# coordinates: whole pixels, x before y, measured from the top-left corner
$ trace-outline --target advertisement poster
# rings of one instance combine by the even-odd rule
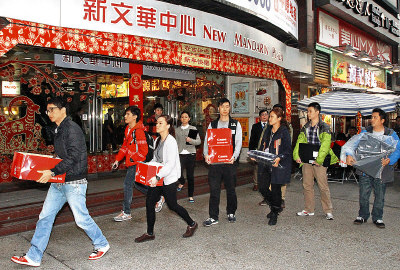
[[[232,84],[232,89],[231,94],[232,92],[232,99],[231,97],[232,103],[232,113],[236,114],[245,113],[249,113],[249,83],[234,83],[236,84]]]
[[[259,113],[260,110],[265,109],[271,110],[273,105],[272,100],[273,102],[273,91],[274,87],[273,85],[274,81],[262,81],[258,82],[255,82],[255,103],[254,101],[255,106],[254,111],[255,113]]]
[[[242,147],[247,148],[249,147],[249,118],[245,117],[241,118],[233,118],[238,121],[239,121],[240,124],[242,129]]]

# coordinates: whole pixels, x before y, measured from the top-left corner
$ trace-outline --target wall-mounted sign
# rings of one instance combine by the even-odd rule
[[[178,69],[166,67],[151,66],[147,65],[143,65],[143,75],[145,75],[155,77],[172,79],[185,80],[194,81],[196,78],[196,73],[193,71]]]
[[[357,50],[366,52],[371,56],[378,56],[382,59],[392,62],[392,46],[375,38],[367,33],[333,16],[328,14],[321,10],[319,10],[318,22],[319,26],[318,31],[318,42],[331,47],[338,47],[337,50],[341,50],[345,49],[345,45],[350,45]]]
[[[68,28],[124,34],[172,41],[210,48],[214,48],[252,57],[273,63],[282,67],[306,73],[312,73],[312,56],[289,46],[275,38],[255,28],[220,16],[182,6],[154,0],[139,1],[83,0],[64,0],[54,1],[60,5],[46,5],[50,0],[1,0],[0,5],[0,16],[41,23],[45,21],[51,25]],[[186,52],[182,52],[182,61],[191,66],[206,68],[211,67],[211,62],[207,56],[195,54],[191,55]],[[107,47],[108,42],[117,42],[115,41],[98,41],[100,46]],[[148,45],[157,47],[166,46],[163,42]],[[54,15],[49,22],[48,18],[44,18],[49,14]],[[291,3],[294,8],[293,0],[285,0],[285,3]],[[273,0],[281,6],[283,0]],[[261,4],[268,0],[261,0],[257,2]],[[278,18],[283,21],[283,15]],[[133,38],[127,42],[134,42]],[[167,51],[171,48],[163,48]]]
[[[332,56],[331,72],[332,84],[336,85],[345,84],[350,84],[362,88],[373,88],[375,87],[386,88],[385,77],[385,70],[372,66],[360,61],[358,61],[353,58],[345,56],[339,53],[333,53]]]
[[[3,81],[1,82],[2,96],[7,97],[12,97],[20,95],[20,82],[12,81],[14,82],[7,81]]]
[[[229,2],[237,6],[243,8],[250,13],[255,15],[263,19],[293,35],[296,38],[298,38],[298,6],[295,0],[249,0],[245,1],[241,0],[226,0],[224,1]]]
[[[372,24],[376,27],[380,27],[388,30],[392,34],[398,37],[400,36],[399,23],[398,21],[388,18],[388,14],[384,13],[379,6],[374,3],[368,1],[356,0],[335,0],[338,2],[342,2],[345,7],[353,10],[357,14],[361,16],[367,16]]]
[[[94,57],[89,57],[77,56],[69,55],[55,54],[54,59],[55,66],[67,68],[90,70],[100,71],[104,72],[125,74],[129,73],[129,63],[123,62],[119,59],[100,58]]]

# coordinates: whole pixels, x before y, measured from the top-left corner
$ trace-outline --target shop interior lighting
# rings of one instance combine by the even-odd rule
[[[365,51],[361,51],[359,55],[358,56],[358,60],[363,61],[370,61],[372,59]]]
[[[393,67],[391,71],[394,72],[400,72],[400,66],[398,64],[394,64],[396,65],[393,65]]]
[[[370,64],[374,66],[378,66],[382,65],[382,60],[378,57],[374,57],[376,58],[373,58]]]

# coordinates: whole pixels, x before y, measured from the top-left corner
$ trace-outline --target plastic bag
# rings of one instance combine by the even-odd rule
[[[381,158],[386,158],[396,150],[396,146],[398,142],[392,136],[380,135],[375,135],[372,133],[362,133],[352,137],[342,148],[340,156],[340,163],[343,167],[346,163],[346,156],[351,155],[356,161],[353,165],[355,168],[372,177],[380,179],[382,175],[383,167],[381,163]]]

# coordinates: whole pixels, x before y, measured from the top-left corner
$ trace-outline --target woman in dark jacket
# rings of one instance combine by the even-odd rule
[[[264,133],[260,146],[258,150],[265,151],[277,155],[277,157],[272,165],[261,163],[259,163],[258,168],[259,189],[264,198],[270,204],[271,212],[266,216],[270,219],[268,225],[276,225],[279,212],[281,212],[281,205],[282,201],[281,196],[281,186],[290,182],[292,159],[291,139],[282,108],[275,108],[270,112],[269,123],[270,125]],[[271,191],[269,188],[271,185]]]

